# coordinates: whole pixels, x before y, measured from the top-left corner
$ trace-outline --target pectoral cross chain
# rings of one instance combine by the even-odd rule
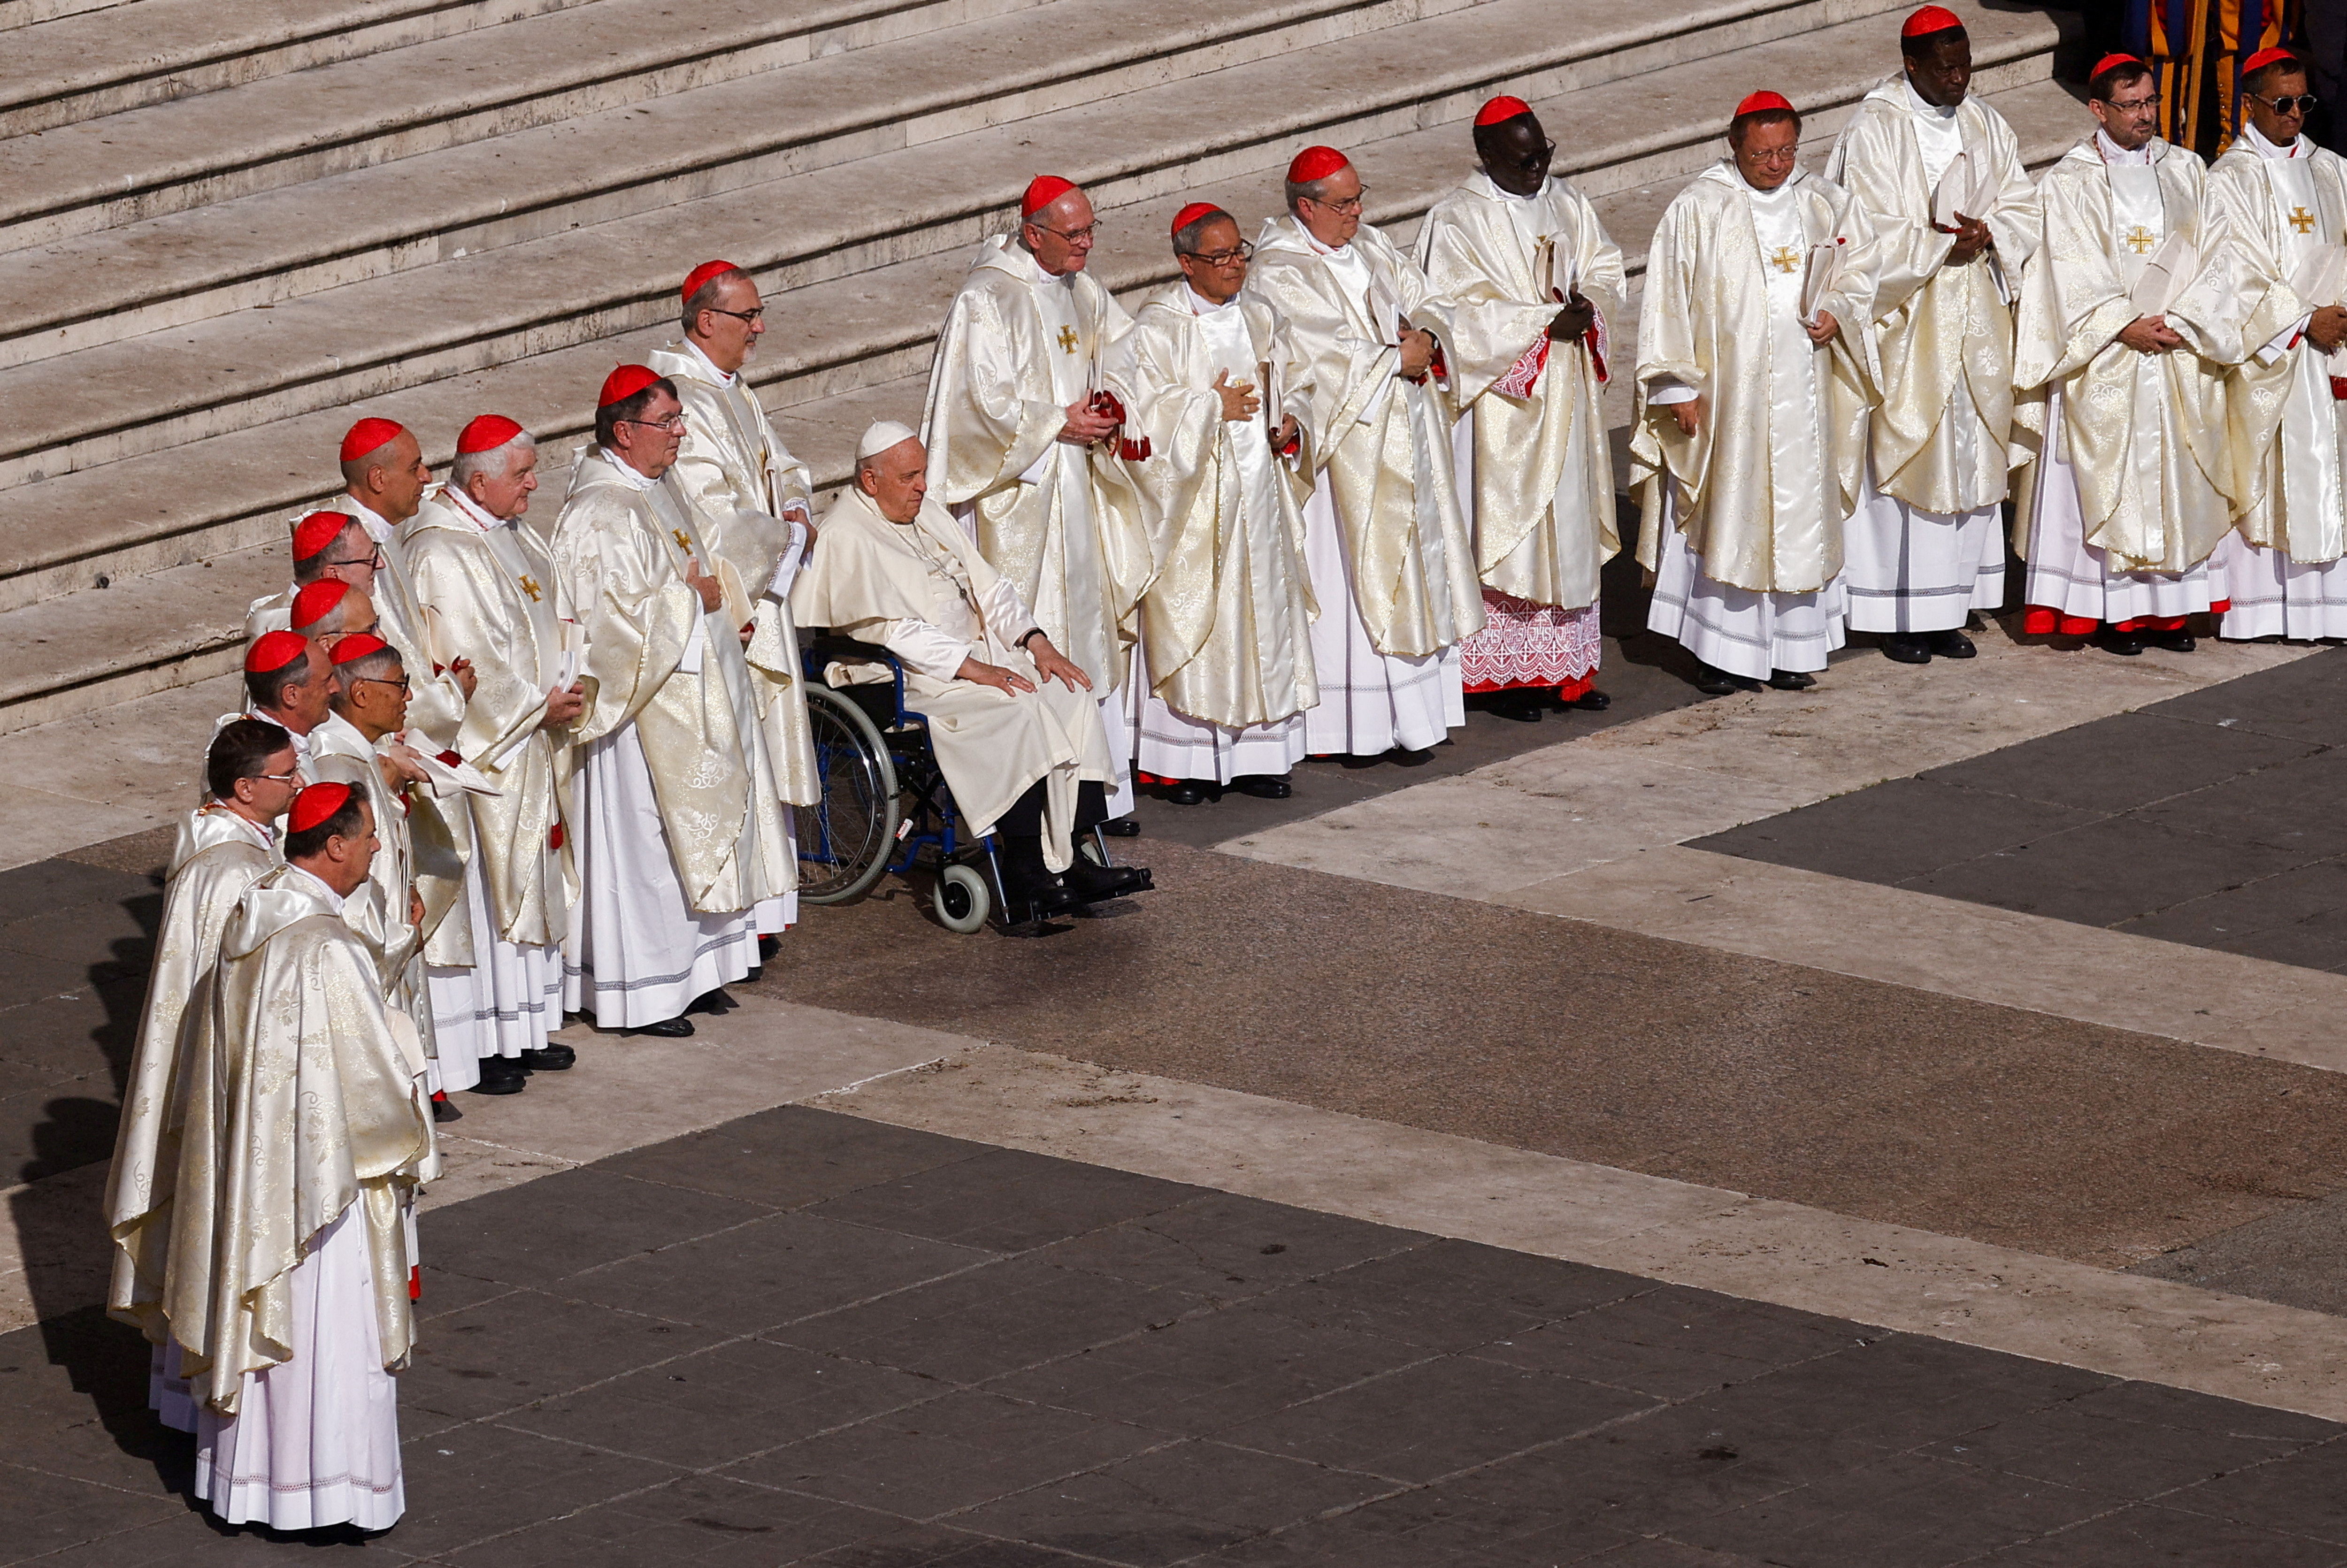
[[[2138,224],[2123,235],[2123,240],[2138,256],[2147,251],[2156,244],[2156,239],[2147,228]]]
[[[541,589],[531,576],[525,574],[519,579],[519,585],[534,603],[541,600]]]
[[[1063,325],[1057,336],[1057,342],[1063,351],[1071,355],[1076,352],[1079,343],[1079,339],[1071,327]]]
[[[2306,235],[2311,233],[2314,224],[2314,216],[2301,205],[2294,207],[2286,220],[2298,234]]]
[[[1789,274],[1797,270],[1802,260],[1801,253],[1788,245],[1779,247],[1768,257],[1768,262],[1782,272]]]

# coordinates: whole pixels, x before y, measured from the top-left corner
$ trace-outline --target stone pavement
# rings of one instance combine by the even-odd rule
[[[507,1102],[468,1097],[424,1223],[428,1319],[402,1393],[411,1512],[389,1536],[331,1548],[354,1560],[456,1563],[1450,1564],[2347,1563],[2335,1438],[2347,1416],[2346,955],[2319,968],[2335,838],[2338,652],[2209,644],[2190,658],[2073,656],[1983,630],[1981,660],[1911,671],[1852,650],[1812,692],[1697,702],[1614,582],[1605,712],[1516,726],[1482,714],[1423,767],[1307,765],[1292,801],[1143,807],[1162,892],[1032,942],[943,933],[917,879],[809,917],[732,1015],[676,1043],[569,1031],[582,1062]],[[190,1450],[144,1415],[141,1348],[94,1310],[106,1255],[95,1203],[140,996],[170,803],[187,785],[159,739],[220,704],[201,691],[0,741],[0,1563],[241,1563],[300,1548],[210,1526],[183,1496]],[[2146,922],[2198,901],[2225,911],[2153,933]]]
[[[1596,1562],[1625,1568],[1763,1563],[2347,1563],[2341,1425],[1508,1251],[797,1107],[759,1113],[427,1214],[424,1346],[401,1386],[410,1512],[395,1532],[336,1553],[348,1561],[571,1568],[695,1563],[1037,1568],[1085,1563],[1473,1568]],[[192,1446],[146,1415],[136,1336],[84,1312],[0,1338],[11,1441],[0,1477],[12,1529],[0,1560],[117,1567],[258,1561],[287,1547],[214,1530],[182,1501]]]

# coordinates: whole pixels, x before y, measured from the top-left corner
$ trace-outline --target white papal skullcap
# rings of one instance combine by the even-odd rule
[[[876,456],[917,436],[916,432],[901,423],[885,420],[873,423],[863,435],[856,447],[856,457],[860,461]]]

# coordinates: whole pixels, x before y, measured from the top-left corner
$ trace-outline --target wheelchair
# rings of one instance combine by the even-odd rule
[[[866,893],[885,873],[901,876],[924,865],[935,871],[934,911],[940,925],[958,934],[976,933],[995,918],[1005,930],[1036,923],[1035,905],[1008,897],[998,856],[997,835],[970,835],[934,755],[926,715],[907,706],[903,663],[882,646],[821,632],[802,649],[807,711],[822,795],[817,805],[795,807],[800,901],[813,905],[844,904]],[[888,671],[888,681],[831,685],[825,673],[834,661],[875,663]],[[1096,826],[1079,849],[1101,866],[1112,865],[1105,839]]]

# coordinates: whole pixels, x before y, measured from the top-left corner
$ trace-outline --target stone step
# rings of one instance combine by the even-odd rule
[[[0,0],[0,31],[13,30],[96,11],[122,8],[136,0]]]
[[[135,10],[93,8],[43,20],[45,25],[15,39],[0,61],[0,137],[20,136],[452,36],[580,3],[588,0],[140,0]]]
[[[0,370],[0,398],[26,415],[0,436],[0,485],[25,486],[425,384],[661,322],[674,312],[673,282],[694,254],[726,253],[776,292],[962,248],[1008,219],[1016,193],[1039,159],[1092,186],[1107,204],[1143,200],[1283,163],[1299,138],[1368,141],[1465,117],[1496,84],[1540,96],[1622,80],[1620,55],[1643,55],[1652,38],[1613,55],[1556,58],[1556,46],[1522,43],[1547,0],[1490,0],[1468,11],[1354,36],[952,137],[426,266],[59,357]],[[2035,59],[2055,36],[2049,25],[1983,12],[1983,48]],[[1342,93],[1300,93],[1296,81],[1375,83]],[[1428,63],[1428,53],[1446,40],[1474,65]],[[0,537],[0,574],[25,569],[9,539]],[[774,222],[776,210],[808,215],[790,227]]]
[[[0,366],[44,358],[591,226],[884,151],[908,147],[1393,25],[1437,17],[1470,0],[1283,0],[1234,16],[1194,5],[1187,12],[1138,0],[1062,0],[1038,12],[948,30],[862,57],[833,59],[548,125],[0,255]],[[1602,0],[1570,50],[1586,58],[1562,88],[1803,30],[1854,0],[1777,0],[1756,15],[1749,0],[1677,1],[1662,20],[1637,0]],[[907,78],[945,84],[925,94],[904,91]],[[889,259],[902,253],[900,236],[887,233]],[[1252,103],[1237,107],[1245,122],[1262,112]],[[1069,26],[1077,15],[1109,26]]]
[[[1038,0],[694,0],[681,25],[673,0],[557,0],[553,9],[524,0],[495,0],[518,13],[502,25],[251,82],[239,88],[133,108],[0,143],[0,247],[20,248],[498,136],[608,110],[1031,7]],[[112,14],[98,14],[87,25],[108,26]],[[174,0],[139,0],[141,10]]]
[[[284,580],[283,517],[320,495],[332,472],[322,459],[352,416],[379,412],[413,421],[443,444],[463,417],[493,407],[524,417],[546,442],[539,523],[551,521],[588,415],[580,388],[611,359],[640,354],[669,333],[650,330],[606,345],[608,359],[586,364],[569,353],[507,366],[436,390],[428,412],[416,394],[289,422],[270,448],[241,452],[220,478],[258,495],[266,471],[284,470],[278,504],[252,536],[267,541],[218,558],[122,579],[0,613],[9,646],[41,648],[40,657],[0,672],[0,733],[198,679],[234,666],[245,604]],[[917,419],[926,387],[926,355],[909,374],[780,406],[777,425],[826,491],[846,480],[856,437],[873,418]],[[1463,128],[1454,123],[1353,149],[1373,182],[1372,214],[1399,238],[1413,236],[1418,218],[1466,167]],[[2043,79],[1986,95],[2014,125],[2031,167],[2043,167],[2073,145],[2089,122],[2081,105],[2055,81]],[[1167,275],[1161,236],[1167,201],[1107,212],[1118,240],[1102,246],[1102,273],[1129,294]],[[1629,256],[1634,295],[1616,338],[1635,343],[1637,287],[1647,239],[1680,179],[1601,195],[1600,212]],[[1811,116],[1805,141],[1815,167],[1870,77],[1833,88],[1834,102],[1789,74],[1770,77]],[[1235,211],[1249,232],[1279,204],[1276,172],[1204,191]],[[958,259],[932,278],[931,323],[958,280]],[[1563,126],[1573,105],[1549,100],[1537,105],[1550,127]],[[1626,418],[1627,378],[1616,377],[1611,422]],[[778,368],[753,359],[753,380]],[[1702,84],[1688,82],[1689,101],[1700,101]],[[772,346],[788,325],[767,334]]]

